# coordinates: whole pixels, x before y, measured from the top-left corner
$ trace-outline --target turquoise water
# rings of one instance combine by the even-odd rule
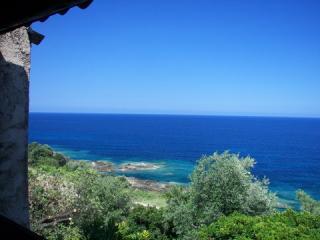
[[[320,199],[320,119],[296,118],[235,117],[193,116],[143,115],[81,114],[58,114],[30,113],[30,131],[29,142],[35,141],[51,145],[55,150],[60,151],[74,159],[99,160],[111,161],[117,164],[132,162],[148,162],[161,164],[161,168],[154,170],[127,172],[126,175],[146,179],[150,179],[167,182],[173,182],[185,184],[189,181],[188,177],[195,165],[197,160],[204,154],[227,150],[245,155],[249,155],[255,158],[257,162],[253,172],[260,178],[267,176],[270,180],[272,190],[277,192],[280,197],[290,204],[295,204],[295,190],[302,188],[314,197]]]

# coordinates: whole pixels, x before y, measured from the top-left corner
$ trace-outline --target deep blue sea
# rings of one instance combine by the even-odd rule
[[[239,117],[201,116],[147,115],[90,114],[62,114],[30,113],[30,125],[29,142],[35,141],[52,146],[56,150],[64,153],[74,159],[99,160],[111,161],[117,164],[129,162],[146,162],[159,163],[163,165],[161,169],[126,173],[126,175],[167,182],[188,183],[188,177],[199,158],[205,154],[210,154],[216,151],[230,150],[243,156],[249,155],[255,158],[257,163],[254,169],[254,174],[261,178],[265,176],[270,179],[271,189],[289,204],[295,204],[295,191],[299,188],[303,189],[314,197],[320,200],[320,119],[302,118]]]

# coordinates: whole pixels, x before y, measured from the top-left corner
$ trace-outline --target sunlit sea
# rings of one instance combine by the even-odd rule
[[[304,118],[239,117],[164,115],[85,114],[75,114],[31,113],[29,123],[30,127],[29,140],[49,145],[73,159],[110,161],[116,164],[135,162],[155,163],[161,165],[160,169],[121,173],[139,178],[184,184],[189,182],[188,176],[192,171],[198,159],[203,155],[226,150],[245,156],[249,155],[257,160],[253,172],[259,178],[265,177],[269,178],[271,187],[285,203],[296,207],[295,193],[296,189],[302,189],[316,198],[320,200],[320,119]]]

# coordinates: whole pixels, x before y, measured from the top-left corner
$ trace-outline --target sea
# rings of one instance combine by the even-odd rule
[[[31,113],[29,121],[29,142],[37,142],[50,145],[55,151],[61,152],[75,160],[109,161],[115,164],[130,163],[149,163],[160,164],[160,168],[152,170],[123,172],[126,176],[180,184],[188,184],[190,174],[201,157],[216,152],[222,152],[227,150],[233,153],[238,153],[242,156],[252,156],[256,161],[253,172],[257,178],[267,177],[270,181],[270,187],[283,202],[293,207],[297,207],[295,193],[298,189],[302,189],[316,199],[320,199],[320,118],[245,117],[215,116],[161,115],[107,114],[77,114],[55,113]]]

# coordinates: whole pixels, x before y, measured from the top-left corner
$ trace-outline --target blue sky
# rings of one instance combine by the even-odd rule
[[[270,0],[266,1],[254,0],[125,0],[95,0],[91,6],[84,11],[77,8],[72,9],[64,16],[56,15],[49,18],[46,22],[33,24],[33,28],[46,36],[41,45],[32,47],[32,62],[30,90],[30,110],[34,112],[76,112],[131,113],[202,114],[225,115],[307,116],[320,117],[320,0]]]

